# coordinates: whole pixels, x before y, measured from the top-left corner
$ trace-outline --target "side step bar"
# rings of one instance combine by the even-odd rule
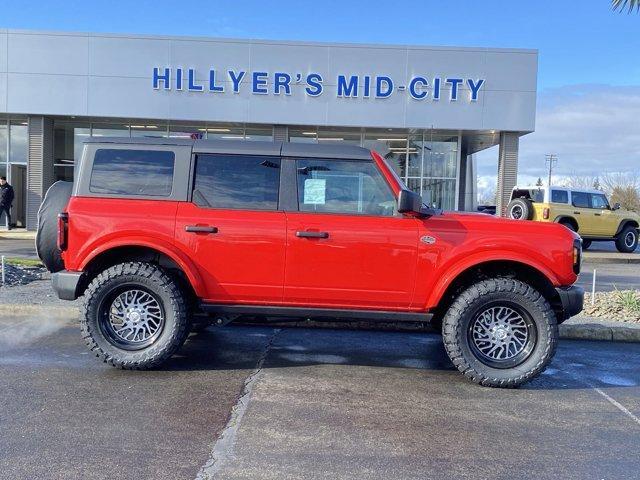
[[[236,305],[205,303],[200,303],[201,311],[212,314],[241,315],[252,315],[270,317],[286,317],[321,320],[363,320],[395,322],[399,321],[412,322],[430,322],[434,314],[419,312],[405,312],[370,310],[356,310],[313,308],[287,307],[254,305]]]

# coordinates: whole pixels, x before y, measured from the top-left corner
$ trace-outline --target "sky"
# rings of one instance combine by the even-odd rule
[[[519,183],[526,183],[545,176],[544,153],[557,153],[559,160],[556,170],[558,180],[575,175],[596,176],[606,171],[640,171],[640,13],[612,12],[609,0],[553,1],[460,0],[456,2],[424,0],[420,2],[360,1],[352,0],[312,2],[231,1],[188,2],[157,0],[69,0],[61,1],[29,0],[0,0],[0,28],[178,35],[339,42],[529,48],[539,50],[538,95],[536,132],[523,137],[520,144]],[[478,154],[479,186],[489,190],[495,184],[497,148]]]

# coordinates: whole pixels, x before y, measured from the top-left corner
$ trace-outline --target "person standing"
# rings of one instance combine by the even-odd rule
[[[4,211],[7,221],[7,226],[8,230],[11,230],[11,216],[10,211],[14,198],[14,191],[13,187],[9,184],[4,176],[0,176],[0,217]]]

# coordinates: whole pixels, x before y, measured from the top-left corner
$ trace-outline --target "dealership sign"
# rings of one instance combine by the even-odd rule
[[[153,88],[157,90],[172,90],[223,94],[228,91],[237,94],[245,89],[252,94],[261,95],[292,95],[293,86],[301,86],[303,94],[313,98],[322,94],[325,88],[325,80],[320,73],[294,74],[283,72],[274,72],[233,70],[221,71],[210,69],[205,76],[206,81],[196,79],[202,77],[192,68],[154,67],[152,78]],[[485,83],[484,79],[443,76],[420,75],[409,78],[407,82],[398,82],[388,75],[337,75],[335,82],[337,98],[387,98],[395,93],[407,92],[412,99],[437,101],[443,98],[452,102],[461,99],[473,102],[478,100],[479,93]],[[469,90],[463,95],[462,88]]]

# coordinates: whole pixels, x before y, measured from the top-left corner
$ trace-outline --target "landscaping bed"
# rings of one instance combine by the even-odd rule
[[[0,276],[0,288],[5,287],[11,287],[17,285],[25,285],[38,280],[42,280],[47,271],[39,261],[25,259],[10,258],[5,259],[4,280],[4,285],[2,282],[2,278]]]
[[[640,290],[615,290],[611,292],[596,292],[594,304],[592,306],[592,296],[589,292],[585,296],[584,310],[581,315],[589,316],[598,318],[615,319],[622,322],[633,323],[640,323]]]

